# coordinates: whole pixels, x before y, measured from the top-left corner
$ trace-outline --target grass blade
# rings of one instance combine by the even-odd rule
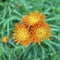
[[[45,60],[45,52],[43,46],[40,45],[42,50],[42,60]]]

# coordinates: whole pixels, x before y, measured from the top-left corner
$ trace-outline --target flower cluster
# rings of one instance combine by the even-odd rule
[[[40,46],[40,42],[41,44],[42,40],[47,39],[45,40],[49,40],[51,36],[50,29],[49,25],[45,22],[44,17],[45,19],[45,15],[41,13],[40,14],[37,10],[36,12],[30,12],[29,15],[27,15],[22,18],[22,22],[17,23],[15,26],[15,28],[13,32],[13,37],[14,41],[18,44],[23,44],[21,45],[27,46],[31,43],[38,43]]]

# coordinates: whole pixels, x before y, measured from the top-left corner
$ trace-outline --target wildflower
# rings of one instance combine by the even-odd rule
[[[33,33],[35,37],[35,41],[38,42],[39,45],[40,43],[43,39],[48,39],[49,40],[51,36],[50,29],[48,25],[49,24],[42,24],[38,26],[34,28],[33,27],[32,35]]]
[[[28,24],[30,26],[35,26],[39,24],[42,24],[44,21],[45,15],[43,14],[39,14],[39,12],[37,11],[35,12],[30,12],[29,15],[23,17],[22,22]]]
[[[51,36],[50,29],[50,28],[46,22],[44,21],[45,15],[44,14],[40,14],[40,13],[36,11],[37,12],[32,12],[28,14],[30,15],[25,16],[22,18],[22,22],[21,23],[17,23],[13,32],[13,38],[17,45],[18,44],[23,44],[21,45],[27,46],[31,43],[38,43],[40,46],[40,42],[41,44],[42,40],[46,39],[49,40]]]
[[[13,37],[14,41],[18,44],[23,44],[24,46],[28,46],[28,45],[30,42],[30,35],[29,31],[26,27],[26,26],[20,23],[18,23],[17,25],[16,23],[15,29],[13,35]]]
[[[8,41],[8,37],[6,36],[5,35],[2,39],[3,44],[4,43],[7,43]]]

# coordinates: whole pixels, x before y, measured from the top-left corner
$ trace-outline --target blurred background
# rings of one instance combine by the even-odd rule
[[[0,60],[60,60],[60,0],[0,0]],[[50,42],[46,41],[47,42],[42,42],[40,46],[32,44],[27,47],[26,48],[20,45],[17,46],[13,41],[12,36],[13,31],[15,24],[22,20],[22,17],[25,15],[29,14],[29,12],[33,12],[35,11],[40,11],[38,12],[42,13],[46,15],[45,21],[46,19],[46,21],[49,25],[50,26],[52,35],[51,40]],[[6,36],[9,38],[9,42],[6,44],[5,45],[2,41],[2,39],[5,35]]]

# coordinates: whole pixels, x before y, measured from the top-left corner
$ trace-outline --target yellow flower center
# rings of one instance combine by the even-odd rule
[[[37,21],[38,23],[38,19],[34,16],[30,16],[29,19],[30,24],[32,25],[36,23]]]
[[[44,38],[46,36],[46,32],[44,28],[40,27],[42,28],[37,28],[36,32],[36,36],[40,38]]]
[[[22,28],[20,30],[19,28],[18,34],[17,32],[19,39],[20,40],[26,40],[28,37],[27,33],[28,35],[28,31]]]

